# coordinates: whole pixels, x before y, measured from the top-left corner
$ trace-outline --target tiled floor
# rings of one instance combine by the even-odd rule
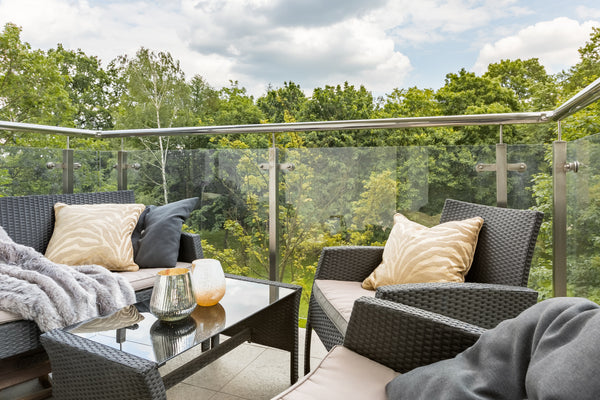
[[[269,399],[289,386],[289,353],[259,345],[246,343],[217,360],[205,368],[168,391],[167,396],[168,400],[240,400]],[[31,382],[20,387],[0,392],[0,400],[15,399],[32,391],[36,386],[36,382]],[[327,352],[314,333],[312,337],[311,364],[313,368]],[[299,333],[299,372],[303,375],[304,344],[305,330],[300,328]],[[175,368],[177,364],[168,364],[160,369],[160,373],[165,373]],[[186,357],[193,357],[192,353]]]

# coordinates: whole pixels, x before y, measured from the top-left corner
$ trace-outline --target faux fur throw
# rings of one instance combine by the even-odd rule
[[[15,243],[0,226],[0,309],[14,313],[25,319],[35,321],[41,330],[45,331],[70,325],[100,315],[105,315],[135,302],[134,288],[122,277],[98,265],[70,266],[54,263],[30,247]]]

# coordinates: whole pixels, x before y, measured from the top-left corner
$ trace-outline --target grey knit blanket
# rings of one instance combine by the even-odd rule
[[[100,315],[105,315],[135,302],[135,292],[126,279],[100,266],[94,265],[70,266],[54,263],[30,247],[15,243],[0,226],[0,309],[14,313],[25,319],[35,321],[41,330],[45,331],[66,326]]]

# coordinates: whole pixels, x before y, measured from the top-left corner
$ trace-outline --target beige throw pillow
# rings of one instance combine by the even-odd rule
[[[45,256],[53,262],[70,265],[81,265],[94,264],[101,265],[112,271],[136,271],[140,268],[134,262],[131,236],[140,215],[145,208],[144,204],[102,204],[80,205],[67,205],[63,203],[56,203],[54,207],[56,220],[53,234],[46,250]]]
[[[400,213],[394,215],[394,225],[384,248],[381,264],[362,283],[363,288],[373,290],[380,286],[395,284],[435,282],[464,282],[464,278],[471,266],[480,230],[483,224],[483,218],[477,217],[461,221],[451,221],[429,228],[409,220]]]

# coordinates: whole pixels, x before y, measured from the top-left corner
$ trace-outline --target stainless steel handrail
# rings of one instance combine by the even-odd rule
[[[100,136],[107,137],[151,136],[164,135],[201,135],[247,133],[270,133],[343,130],[384,129],[395,129],[419,127],[434,127],[480,125],[531,124],[550,122],[551,112],[533,112],[526,113],[486,114],[424,117],[376,119],[333,121],[282,123],[218,126],[207,126],[161,129],[118,130],[101,132]]]
[[[552,114],[552,121],[559,121],[573,114],[600,99],[600,77],[568,100],[556,109]]]
[[[56,126],[41,125],[35,124],[4,121],[0,121],[0,130],[20,131],[40,133],[55,134],[74,136],[97,136],[96,132],[90,130],[74,128],[68,128]]]
[[[60,134],[74,136],[91,136],[109,138],[144,136],[204,135],[244,133],[268,133],[345,130],[380,129],[397,129],[417,127],[433,127],[456,126],[524,124],[533,124],[549,122],[552,117],[552,112],[530,112],[522,113],[484,114],[423,117],[353,120],[260,124],[184,127],[155,129],[134,129],[103,131],[97,131],[20,123],[14,122],[0,121],[0,129],[19,131]]]
[[[77,136],[113,137],[154,136],[187,135],[204,135],[246,133],[269,133],[344,130],[379,129],[397,129],[419,127],[430,127],[488,125],[529,124],[545,123],[553,121],[559,121],[575,113],[600,98],[600,77],[553,111],[517,113],[461,115],[423,117],[333,121],[283,123],[240,125],[183,127],[160,129],[135,129],[100,131],[4,121],[0,121],[0,130],[22,131]]]

